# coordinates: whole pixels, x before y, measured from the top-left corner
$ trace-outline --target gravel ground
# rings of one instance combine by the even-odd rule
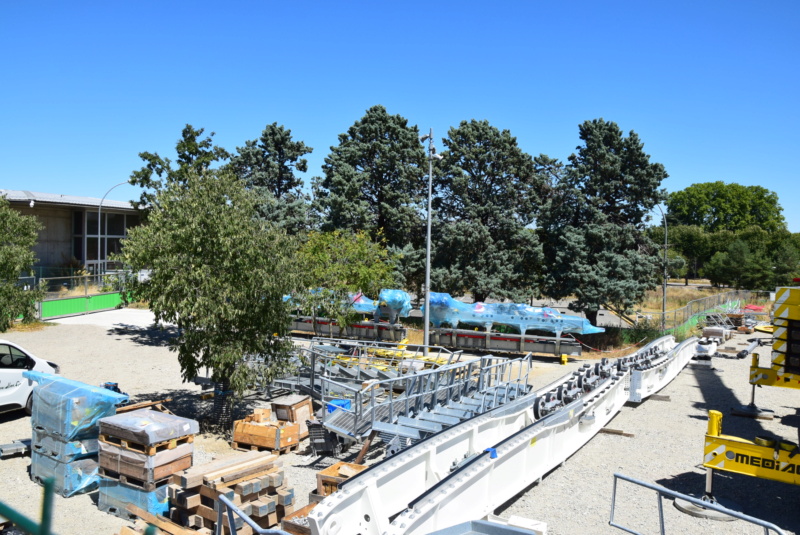
[[[756,404],[776,411],[772,422],[730,416],[730,408],[749,402],[748,360],[714,359],[714,370],[686,368],[661,394],[669,396],[670,401],[649,400],[635,408],[626,406],[608,426],[635,436],[599,435],[561,466],[496,512],[502,516],[518,515],[547,522],[549,535],[623,533],[608,526],[613,476],[617,472],[697,497],[704,491],[705,471],[700,465],[709,408],[722,411],[724,433],[748,438],[769,433],[787,439],[796,438],[800,407],[800,391],[777,388],[757,389]],[[39,331],[3,333],[0,337],[17,342],[38,356],[60,364],[63,376],[93,384],[114,381],[136,401],[174,397],[168,407],[177,414],[201,420],[210,413],[211,402],[199,400],[200,387],[182,382],[176,357],[165,346],[170,331],[148,328],[153,318],[147,311],[123,310],[66,319]],[[737,502],[743,512],[774,523],[789,533],[800,533],[800,487],[730,474],[715,475],[715,495]],[[54,531],[63,535],[93,533],[112,535],[126,522],[96,509],[96,493],[68,498],[55,497]],[[17,457],[0,460],[1,500],[32,518],[39,517],[42,489],[29,480],[29,457]],[[299,452],[282,456],[299,507],[306,505],[308,492],[316,487],[316,472],[340,460],[352,461],[358,452],[354,448],[339,459],[312,456],[303,443]],[[653,492],[625,484],[618,489],[617,521],[648,533],[657,533],[657,503]],[[682,515],[665,500],[666,533],[763,533],[740,522],[723,524]],[[203,434],[195,441],[195,465],[233,454],[227,442],[213,434]],[[30,437],[30,420],[22,413],[0,414],[0,444]],[[532,381],[538,388],[582,365],[577,359],[562,367],[549,358],[535,363]],[[725,344],[739,350],[746,340],[741,335]],[[368,454],[367,464],[382,458],[380,446]],[[254,401],[241,408],[242,413],[263,402]],[[769,360],[767,348],[763,348],[762,364]]]

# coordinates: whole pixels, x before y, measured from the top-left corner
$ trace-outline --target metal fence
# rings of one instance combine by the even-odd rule
[[[664,313],[658,312],[638,313],[636,319],[638,324],[645,323],[666,332],[671,332],[688,328],[692,328],[698,324],[704,323],[706,314],[710,311],[716,311],[732,313],[743,313],[742,308],[747,304],[756,304],[762,301],[766,303],[769,298],[769,292],[756,292],[745,290],[734,290],[716,294],[689,302],[684,306],[673,310],[669,310]]]
[[[44,299],[39,305],[39,315],[41,319],[80,314],[116,308],[122,301],[122,295],[125,291],[127,281],[130,276],[128,272],[109,272],[104,274],[43,278],[39,280],[39,286],[45,293]]]

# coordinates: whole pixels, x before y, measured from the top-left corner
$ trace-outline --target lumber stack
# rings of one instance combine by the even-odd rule
[[[98,498],[98,508],[107,513],[124,518],[131,517],[125,506],[131,503],[152,514],[166,513],[169,508],[167,486],[172,475],[192,466],[194,436],[200,428],[196,421],[149,409],[142,409],[100,419],[99,454],[100,491]]]
[[[256,409],[254,413],[234,422],[232,447],[239,450],[270,451],[276,454],[297,449],[300,438],[300,425],[294,422],[282,421],[272,422],[270,409]]]
[[[241,453],[200,466],[196,466],[173,475],[167,492],[171,502],[170,517],[172,521],[189,528],[214,530],[221,505],[217,498],[223,494],[262,528],[270,528],[277,525],[283,517],[294,512],[294,491],[288,484],[282,464],[277,455],[267,452],[252,451]],[[254,531],[237,516],[233,531],[238,535],[250,535]],[[223,527],[225,533],[231,533],[226,521]]]

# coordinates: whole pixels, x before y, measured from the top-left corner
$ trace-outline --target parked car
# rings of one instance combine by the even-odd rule
[[[49,373],[58,374],[60,370],[58,365],[35,356],[15,343],[0,339],[0,413],[15,410],[24,409],[29,416],[32,410],[32,394],[35,382],[23,377],[23,372],[27,370],[34,370]]]

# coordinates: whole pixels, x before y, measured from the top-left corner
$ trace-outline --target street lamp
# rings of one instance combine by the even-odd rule
[[[661,213],[663,218],[665,235],[664,240],[664,267],[663,284],[662,307],[662,325],[661,327],[662,333],[665,332],[666,318],[666,300],[668,268],[667,251],[668,244],[667,237],[667,223],[666,216],[660,205],[656,205]]]
[[[102,263],[101,259],[102,251],[101,243],[102,221],[101,216],[103,203],[107,195],[114,189],[119,186],[130,183],[128,181],[124,181],[113,186],[108,190],[102,198],[99,205],[98,210],[98,236],[97,238],[98,250],[97,254],[98,258],[98,263],[97,274],[100,275],[102,274],[101,269]]]
[[[424,313],[423,324],[423,355],[428,356],[428,350],[430,330],[429,326],[430,310],[430,280],[431,246],[432,180],[432,165],[434,158],[439,160],[443,159],[441,155],[437,154],[434,144],[433,132],[431,127],[429,134],[419,137],[422,144],[427,140],[429,144],[428,151],[429,168],[428,179],[427,217],[426,258],[425,287]]]

